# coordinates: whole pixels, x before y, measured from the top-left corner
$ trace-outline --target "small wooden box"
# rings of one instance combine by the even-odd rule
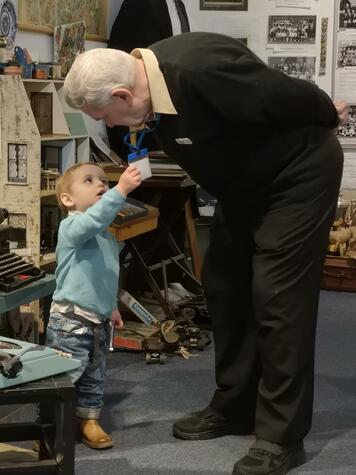
[[[350,258],[333,256],[327,256],[325,261],[321,287],[322,289],[346,291],[356,291],[356,260]]]
[[[113,223],[109,230],[114,236],[118,241],[123,241],[129,239],[157,228],[158,224],[159,211],[158,208],[153,207],[149,205],[145,204],[145,207],[149,210],[147,215],[132,219],[120,225],[117,225]]]

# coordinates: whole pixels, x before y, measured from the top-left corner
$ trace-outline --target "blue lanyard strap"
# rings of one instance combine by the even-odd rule
[[[143,130],[137,132],[135,131],[127,133],[124,137],[124,143],[128,146],[131,153],[136,152],[134,153],[139,153],[141,146],[141,144],[146,133],[150,133],[154,131],[158,127],[160,120],[161,115],[157,112],[155,115],[155,122],[154,127],[150,128],[146,126]],[[135,134],[139,135],[138,136],[138,137],[136,145],[134,145],[130,143],[130,136]]]

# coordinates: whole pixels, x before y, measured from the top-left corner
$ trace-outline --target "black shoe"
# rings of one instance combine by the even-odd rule
[[[282,446],[258,438],[249,451],[247,455],[235,463],[233,471],[233,475],[283,475],[287,474],[289,470],[305,463],[306,457],[303,442]]]
[[[244,435],[253,433],[253,426],[246,424],[240,424],[235,421],[228,419],[208,406],[207,408],[201,411],[193,413],[189,416],[176,421],[173,426],[173,435],[178,438],[186,440],[205,440],[227,435]]]

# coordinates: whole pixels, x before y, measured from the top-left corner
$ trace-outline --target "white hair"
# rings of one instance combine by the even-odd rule
[[[124,51],[106,48],[96,48],[83,53],[77,56],[66,77],[63,90],[65,99],[68,104],[75,109],[79,109],[85,104],[89,104],[95,107],[103,107],[109,104],[112,100],[112,90],[118,88],[124,88],[133,89],[135,82],[135,58]]]

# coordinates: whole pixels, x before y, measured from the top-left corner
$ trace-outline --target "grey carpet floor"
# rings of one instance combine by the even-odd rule
[[[182,475],[203,474],[220,475],[231,474],[234,462],[244,454],[253,441],[253,437],[228,436],[213,440],[188,442],[175,439],[171,434],[173,420],[189,412],[202,408],[208,403],[214,387],[214,352],[211,346],[188,361],[176,356],[170,357],[165,365],[146,365],[141,353],[117,352],[110,354],[107,375],[105,405],[101,420],[106,430],[111,433],[115,444],[114,448],[104,451],[94,451],[81,444],[76,444],[76,475]],[[325,292],[321,293],[319,313],[316,365],[316,385],[313,428],[305,441],[308,459],[306,464],[289,472],[293,474],[314,475],[356,475],[356,293]],[[14,415],[21,420],[21,409]],[[28,419],[29,409],[23,409]]]
[[[213,346],[186,361],[179,357],[170,357],[165,365],[145,365],[141,354],[114,353],[110,355],[106,391],[106,403],[102,419],[103,425],[111,432],[115,442],[115,448],[104,452],[95,452],[81,445],[76,447],[76,463],[77,475],[140,474],[152,475],[231,474],[234,462],[244,454],[253,441],[252,437],[228,436],[213,440],[188,442],[175,439],[171,434],[172,423],[177,418],[191,411],[202,408],[208,403],[214,387],[214,361]],[[306,440],[308,461],[302,467],[295,469],[290,473],[309,475],[352,475],[356,473],[356,294],[324,291],[321,295],[319,314],[316,369],[316,386],[313,428]]]

